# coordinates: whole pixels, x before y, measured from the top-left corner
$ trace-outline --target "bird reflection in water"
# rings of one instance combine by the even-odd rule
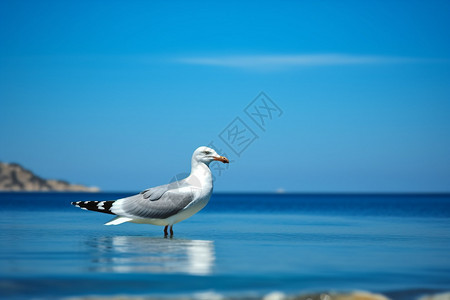
[[[214,266],[215,257],[214,242],[206,240],[169,239],[163,238],[134,236],[110,236],[104,237],[96,238],[87,242],[90,247],[90,252],[93,257],[91,270],[97,272],[138,273],[184,273],[198,275],[206,275],[211,274]]]

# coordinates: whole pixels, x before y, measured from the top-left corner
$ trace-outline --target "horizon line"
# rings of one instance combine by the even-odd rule
[[[413,57],[395,56],[371,55],[362,55],[335,53],[324,53],[322,54],[283,54],[261,55],[236,55],[214,56],[197,56],[183,57],[175,59],[176,62],[185,64],[235,68],[254,69],[267,69],[305,66],[326,66],[349,65],[364,65],[412,63],[447,62],[450,60],[446,59],[438,59]]]

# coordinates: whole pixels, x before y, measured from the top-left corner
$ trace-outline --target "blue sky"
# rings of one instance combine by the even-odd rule
[[[192,1],[1,1],[0,9],[0,161],[20,163],[45,178],[61,178],[72,182],[98,186],[106,191],[135,191],[167,182],[175,175],[189,171],[191,154],[195,147],[213,142],[233,160],[228,169],[216,174],[215,191],[271,192],[282,189],[288,192],[335,192],[450,191],[450,38],[450,3],[446,1],[275,1],[228,2]],[[237,116],[259,137],[238,156],[218,137]],[[267,120],[264,132],[243,111],[262,91],[284,112]]]

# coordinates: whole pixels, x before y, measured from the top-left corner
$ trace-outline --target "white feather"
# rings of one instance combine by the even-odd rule
[[[110,225],[118,225],[132,220],[132,218],[117,216],[108,222],[103,225],[105,225],[109,226]]]

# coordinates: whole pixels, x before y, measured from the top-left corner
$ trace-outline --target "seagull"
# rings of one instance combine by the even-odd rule
[[[211,196],[213,188],[213,183],[212,176],[209,164],[214,161],[219,161],[223,163],[230,163],[226,157],[218,155],[216,151],[207,147],[203,146],[196,149],[192,155],[190,175],[184,179],[167,184],[147,189],[135,195],[117,200],[105,201],[83,201],[71,202],[71,204],[82,209],[115,215],[117,216],[104,225],[117,225],[127,222],[142,224],[150,224],[164,226],[164,237],[168,236],[168,228],[170,225],[170,235],[173,236],[173,225],[192,216],[206,206]]]

